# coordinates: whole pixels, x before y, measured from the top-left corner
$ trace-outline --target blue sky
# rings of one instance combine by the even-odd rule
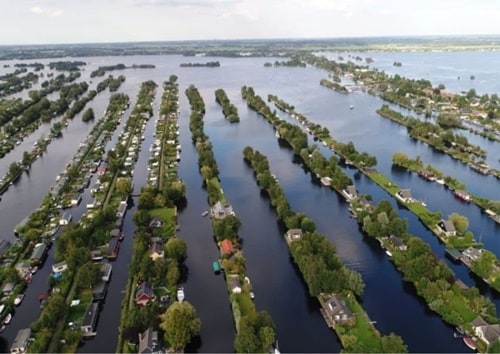
[[[0,45],[13,44],[32,44],[179,40],[202,39],[296,38],[318,38],[384,36],[485,34],[500,34],[500,1],[494,0],[335,0],[0,0]]]

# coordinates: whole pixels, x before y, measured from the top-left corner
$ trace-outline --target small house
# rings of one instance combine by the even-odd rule
[[[474,320],[472,324],[475,335],[479,338],[489,346],[493,343],[500,339],[500,324],[490,324],[485,321],[480,317],[479,317]]]
[[[288,244],[289,244],[294,241],[299,240],[301,239],[302,235],[302,230],[300,229],[291,229],[287,231],[285,235],[285,238]]]
[[[136,305],[145,305],[149,302],[154,300],[155,296],[153,290],[153,289],[150,283],[146,281],[143,281],[139,286],[136,292],[135,301]]]
[[[96,326],[99,313],[99,303],[92,302],[87,306],[83,320],[81,326],[81,333],[82,337],[89,337],[94,336],[97,334],[95,331]]]
[[[225,239],[221,242],[220,247],[221,255],[224,256],[224,255],[229,256],[233,254],[234,252],[234,248],[232,243],[229,239]]]
[[[150,228],[158,228],[162,227],[163,224],[162,221],[157,218],[153,217],[150,222],[149,225]]]
[[[413,198],[410,189],[402,189],[396,193],[396,197],[401,201],[407,203],[413,202]]]
[[[222,219],[230,215],[234,215],[233,208],[229,205],[224,205],[219,201],[210,209],[210,213],[211,217],[213,217],[217,219]]]
[[[469,247],[463,251],[462,254],[462,259],[465,263],[469,263],[476,260],[480,259],[483,249],[480,249],[472,247]]]
[[[151,243],[149,253],[150,258],[154,261],[159,258],[163,258],[164,256],[163,242],[161,238],[159,237],[155,237],[151,239]]]
[[[348,201],[350,201],[358,196],[358,192],[355,186],[353,185],[348,185],[344,190],[343,188],[342,193],[347,200]]]
[[[63,262],[59,262],[52,265],[52,269],[53,273],[61,273],[68,269],[68,265],[67,265],[66,261],[61,261]]]
[[[393,247],[401,251],[405,251],[407,250],[407,246],[404,242],[404,240],[400,237],[396,237],[398,236],[391,235],[389,238],[389,242],[391,243]]]
[[[151,353],[158,352],[158,332],[153,330],[152,328],[148,328],[145,332],[139,334],[139,348],[138,353],[141,354]]]
[[[326,176],[320,179],[321,184],[326,187],[331,185],[332,179],[330,177]]]
[[[333,294],[328,295],[322,294],[327,297],[322,305],[323,305],[323,313],[325,317],[330,321],[328,322],[333,324],[340,323],[345,323],[351,321],[355,318],[353,313],[349,309],[343,300],[342,300]]]
[[[452,221],[450,220],[441,220],[438,224],[438,226],[445,235],[449,237],[450,236],[455,236],[456,234],[456,230],[454,225]]]

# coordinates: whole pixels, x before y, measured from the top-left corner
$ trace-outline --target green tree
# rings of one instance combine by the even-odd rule
[[[408,350],[401,337],[393,333],[391,333],[387,336],[383,336],[381,339],[382,347],[382,351],[385,353],[407,353]]]
[[[191,338],[199,335],[200,331],[201,323],[200,319],[196,317],[195,310],[193,306],[184,300],[183,302],[175,302],[171,305],[168,308],[164,313],[160,315],[160,327],[165,331],[165,338],[172,350],[181,350],[190,342]]]
[[[462,235],[468,228],[469,224],[468,218],[457,213],[452,213],[449,218],[453,223],[457,232]]]
[[[181,239],[177,237],[171,237],[167,242],[165,247],[166,249],[167,256],[170,258],[176,259],[178,261],[185,259],[187,252],[187,247],[184,241],[184,240]]]
[[[129,195],[132,191],[132,183],[130,178],[122,177],[120,177],[116,179],[115,186],[116,191],[121,195]]]

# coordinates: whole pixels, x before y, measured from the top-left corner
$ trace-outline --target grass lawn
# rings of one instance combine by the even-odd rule
[[[468,308],[466,302],[465,304],[466,299],[461,295],[456,295],[458,296],[451,297],[447,297],[448,305],[460,314],[464,319],[467,323],[472,322],[478,315],[478,314]]]
[[[365,314],[361,306],[352,294],[344,298],[346,304],[349,308],[356,316],[356,323],[354,327],[346,331],[347,334],[354,335],[358,340],[358,342],[362,343],[371,352],[381,352],[381,339],[380,334],[376,330],[368,318]]]
[[[175,223],[176,212],[176,208],[156,208],[158,209],[153,209],[149,211],[149,214],[153,217],[155,217],[165,223],[173,222]]]
[[[77,306],[70,307],[67,318],[67,323],[73,322],[79,326],[83,320],[85,313],[86,308],[92,301],[92,289],[87,289],[82,292],[79,298],[80,302]]]

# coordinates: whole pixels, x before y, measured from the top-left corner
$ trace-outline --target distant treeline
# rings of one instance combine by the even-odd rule
[[[211,61],[213,62],[199,63],[182,63],[181,62],[180,67],[220,67],[220,65],[219,61]]]
[[[87,62],[79,61],[56,61],[58,62],[53,62],[49,63],[49,67],[50,69],[54,69],[58,71],[76,71],[80,70],[79,66],[85,66]]]
[[[155,68],[155,65],[149,64],[133,64],[132,66],[128,67],[124,64],[119,64],[108,66],[101,66],[97,69],[91,72],[90,77],[92,78],[97,77],[104,76],[107,71],[119,70],[123,70],[128,68],[137,69],[148,69]]]

